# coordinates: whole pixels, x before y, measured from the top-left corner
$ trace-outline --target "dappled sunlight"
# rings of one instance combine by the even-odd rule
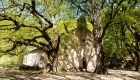
[[[19,70],[21,71],[17,70],[4,70],[0,69],[0,79],[4,79],[8,80],[6,79],[10,80],[12,79],[16,80],[14,79],[19,80],[28,80],[26,79],[33,80],[139,80],[140,78],[140,72],[133,71],[119,70],[114,70],[110,69],[108,70],[109,74],[105,75],[93,74],[95,73],[87,72],[63,72],[56,75],[52,75],[48,73],[41,71],[27,71]]]
[[[24,65],[37,67],[44,68],[46,68],[47,60],[48,62],[47,54],[41,50],[37,49],[36,49],[32,51],[27,53],[24,57],[23,64]]]
[[[95,50],[93,44],[94,44],[93,37],[92,33],[88,30],[89,29],[83,28],[77,27],[77,28],[73,30],[73,34],[76,38],[76,40],[73,40],[73,37],[65,42],[65,44],[61,45],[60,45],[62,49],[62,53],[64,54],[61,54],[58,58],[58,66],[57,64],[58,68],[57,66],[58,69],[62,69],[66,71],[81,71],[83,67],[82,59],[85,58],[87,59],[87,70],[90,71],[94,71],[96,63],[95,61],[96,59]]]
[[[110,75],[99,75],[97,76],[101,78],[99,79],[110,80],[135,80],[140,79],[140,72],[133,71],[119,70],[110,70],[112,69],[108,70],[109,74]]]

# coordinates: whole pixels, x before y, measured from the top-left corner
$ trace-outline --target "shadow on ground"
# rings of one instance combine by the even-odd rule
[[[140,80],[140,72],[133,71],[119,70],[108,70],[109,74],[105,75],[101,75],[95,74],[91,72],[64,72],[58,75],[52,75],[43,71],[33,71],[17,70],[0,70],[0,80]]]

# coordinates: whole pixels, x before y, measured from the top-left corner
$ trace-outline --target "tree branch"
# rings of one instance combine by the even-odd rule
[[[24,39],[19,41],[15,41],[10,38],[4,38],[5,40],[8,39],[7,40],[12,42],[13,44],[13,46],[9,49],[5,51],[2,51],[6,53],[7,53],[14,50],[19,46],[22,45],[29,46],[33,46],[41,49],[47,51],[52,48],[50,46],[46,44],[41,42],[37,42],[37,40],[36,39],[44,37],[42,36],[37,36],[31,39]],[[35,44],[36,43],[38,44]]]
[[[71,0],[72,3],[78,7],[81,11],[86,13],[90,16],[91,11],[89,10],[84,10],[79,4],[78,6],[74,0]],[[86,1],[88,0],[81,2],[82,3],[88,2]]]
[[[100,7],[101,7],[102,10],[103,8],[104,4],[106,0],[102,0],[101,3]]]

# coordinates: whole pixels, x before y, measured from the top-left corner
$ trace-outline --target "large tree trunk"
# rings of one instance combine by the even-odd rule
[[[96,49],[97,58],[96,63],[96,67],[94,73],[101,74],[107,74],[108,73],[106,67],[105,68],[104,58],[105,56],[103,50],[102,52],[103,48],[102,50],[102,44],[100,43],[101,44],[97,46],[99,47],[94,48]]]
[[[50,71],[55,72],[57,71],[56,66],[56,64],[57,60],[55,54],[53,57],[52,55],[50,62],[51,60],[51,63],[49,72],[52,72]]]
[[[94,0],[93,7],[93,18],[94,16],[93,24],[94,28],[93,31],[94,41],[95,53],[97,57],[96,63],[96,67],[94,73],[101,74],[105,74],[106,71],[107,73],[106,68],[104,65],[104,61],[103,46],[103,41],[102,43],[103,39],[102,41],[103,36],[102,38],[103,33],[103,29],[101,25],[101,20],[102,22],[101,17],[101,13],[98,9],[99,4],[98,6],[98,0]]]
[[[51,63],[50,68],[49,72],[50,71],[56,72],[57,70],[57,63],[58,53],[60,42],[60,37],[59,35],[57,39],[54,43],[53,41],[52,49],[53,47],[52,52],[49,56],[50,61]]]
[[[134,52],[136,56],[135,67],[136,71],[140,70],[139,69],[139,65],[140,61],[139,60],[139,56],[138,52]]]

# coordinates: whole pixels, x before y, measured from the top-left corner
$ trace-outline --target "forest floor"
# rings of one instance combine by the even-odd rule
[[[45,72],[43,71],[33,71],[17,70],[8,70],[0,69],[0,80],[140,80],[140,72],[133,71],[119,70],[115,70],[109,69],[108,72],[110,74],[105,75],[101,75],[95,74],[91,72],[61,72],[61,73],[57,75],[53,75]]]

